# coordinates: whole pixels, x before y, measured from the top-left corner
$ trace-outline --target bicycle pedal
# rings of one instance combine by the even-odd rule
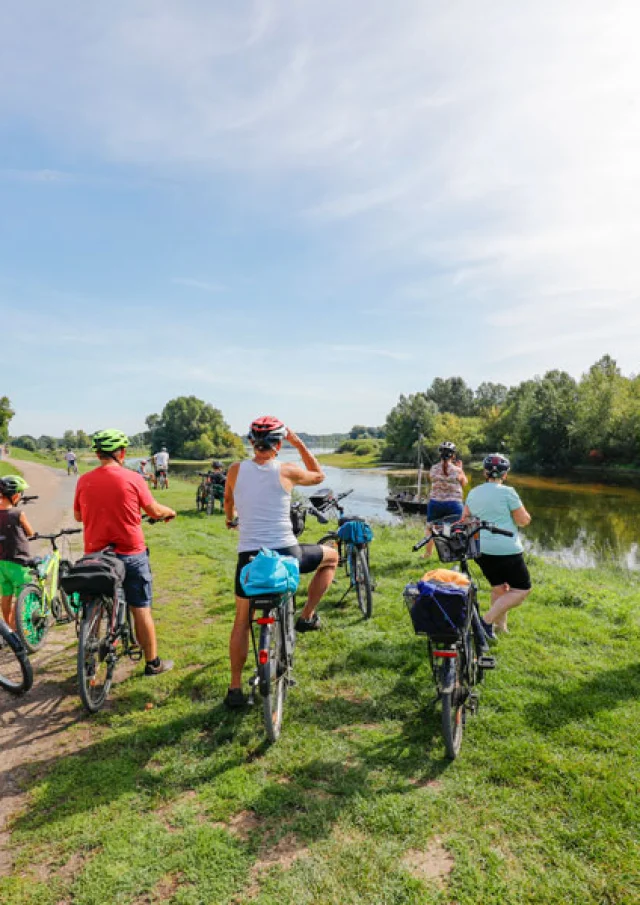
[[[136,645],[128,648],[127,653],[132,662],[138,662],[142,659],[143,653],[142,649]]]
[[[495,669],[497,665],[496,658],[492,656],[488,655],[480,655],[477,662],[479,668],[485,670],[490,670]]]

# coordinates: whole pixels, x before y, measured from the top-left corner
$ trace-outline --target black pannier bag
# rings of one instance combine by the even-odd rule
[[[434,640],[450,643],[455,642],[466,621],[469,603],[468,597],[469,589],[461,586],[432,581],[416,583],[405,586],[404,596],[416,634],[425,634]]]
[[[303,533],[306,521],[305,512],[296,505],[295,504],[291,506],[290,513],[291,522],[294,535],[298,537]]]
[[[309,500],[314,507],[321,510],[331,504],[335,500],[335,496],[333,492],[330,488],[323,488],[310,495]]]
[[[61,585],[66,594],[78,593],[82,597],[104,596],[111,597],[115,595],[117,587],[121,586],[125,577],[125,565],[114,553],[89,553],[77,560],[60,580]]]

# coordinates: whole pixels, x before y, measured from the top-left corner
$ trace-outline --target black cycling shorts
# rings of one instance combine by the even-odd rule
[[[298,560],[300,567],[300,572],[304,574],[314,572],[322,562],[323,554],[323,546],[316,544],[304,544],[284,548],[280,548],[275,551],[281,555],[292,556]],[[254,557],[258,554],[259,550],[239,552],[235,576],[235,594],[239,597],[246,597],[246,594],[240,583],[240,573],[242,568]]]
[[[477,562],[485,577],[493,587],[506,583],[516,590],[531,590],[531,581],[528,569],[522,553],[506,555],[496,555],[482,554],[478,557]]]

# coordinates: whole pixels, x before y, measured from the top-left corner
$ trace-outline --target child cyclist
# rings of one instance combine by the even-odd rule
[[[19,511],[15,508],[28,487],[26,481],[19,475],[8,475],[0,478],[0,585],[2,616],[11,629],[15,631],[15,597],[29,579],[29,572],[25,564],[32,558],[27,539],[35,535],[23,511]]]

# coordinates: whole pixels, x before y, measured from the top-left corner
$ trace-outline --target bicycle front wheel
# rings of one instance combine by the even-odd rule
[[[35,653],[41,648],[49,631],[51,620],[44,601],[42,588],[35,584],[28,584],[23,587],[18,596],[16,603],[16,632],[29,653]]]
[[[259,652],[267,651],[267,659],[265,663],[260,663],[258,671],[259,683],[263,704],[263,713],[266,732],[269,742],[275,742],[279,737],[282,725],[284,705],[286,694],[286,669],[280,621],[276,621],[273,626],[267,625],[261,627]]]
[[[460,671],[457,657],[453,662],[450,661],[443,665],[442,670],[453,669],[453,676],[449,673],[443,680],[442,703],[442,732],[447,756],[452,760],[456,758],[461,748],[464,726],[464,697],[463,690],[460,680]]]
[[[90,713],[98,712],[103,706],[111,688],[117,658],[110,636],[111,602],[107,603],[105,598],[99,598],[86,606],[80,627],[77,660],[77,668],[80,696],[84,707]]]
[[[213,495],[210,491],[207,495],[206,506],[206,511],[208,516],[211,516],[213,512],[214,500]]]
[[[12,694],[17,696],[25,693],[33,686],[33,671],[27,653],[18,636],[4,623],[0,621],[0,687]]]
[[[351,557],[351,579],[355,587],[356,595],[359,607],[365,619],[369,619],[372,614],[372,591],[370,575],[365,550],[361,548],[354,548]]]

